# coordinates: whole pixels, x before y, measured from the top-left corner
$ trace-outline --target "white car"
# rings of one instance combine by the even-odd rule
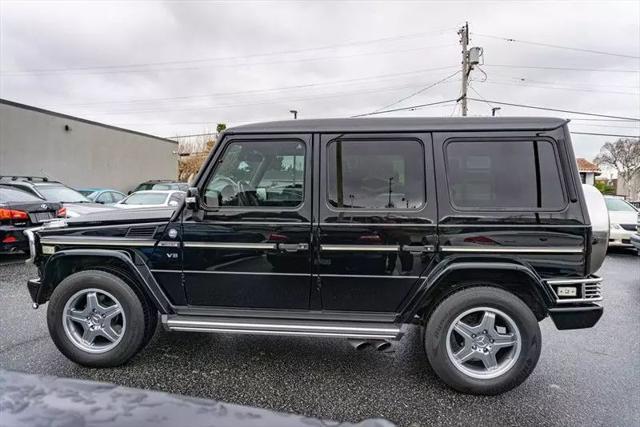
[[[638,210],[632,205],[620,198],[609,196],[605,196],[605,201],[609,212],[610,224],[609,246],[622,247],[632,247],[631,238],[636,233],[636,229],[638,222]]]
[[[150,190],[146,191],[139,191],[135,192],[113,205],[114,207],[122,209],[141,208],[164,207],[177,207],[181,204],[185,197],[186,193],[182,191],[170,190]]]

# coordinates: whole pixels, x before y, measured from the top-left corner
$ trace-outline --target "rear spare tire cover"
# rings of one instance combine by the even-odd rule
[[[601,266],[604,261],[607,252],[610,226],[609,221],[609,216],[605,201],[603,196],[598,189],[591,185],[583,184],[583,190],[591,224],[593,237],[590,261],[590,273],[595,273]]]

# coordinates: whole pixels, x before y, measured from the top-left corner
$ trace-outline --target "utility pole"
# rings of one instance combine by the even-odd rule
[[[469,42],[469,31],[468,22],[465,22],[465,25],[457,32],[460,36],[460,42],[462,46],[462,88],[460,97],[461,105],[462,116],[467,116],[467,99],[468,79],[470,72],[468,44]]]
[[[467,93],[469,82],[469,76],[475,65],[479,65],[482,57],[483,57],[483,49],[480,47],[475,47],[469,48],[469,27],[467,21],[464,26],[459,29],[458,33],[460,36],[460,43],[462,47],[462,86],[460,98],[458,99],[461,103],[462,116],[467,116],[468,111],[467,102]]]

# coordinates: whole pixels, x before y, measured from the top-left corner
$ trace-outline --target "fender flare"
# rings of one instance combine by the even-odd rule
[[[123,250],[95,249],[69,249],[57,252],[50,257],[44,265],[40,290],[49,286],[57,265],[64,259],[74,258],[91,257],[99,257],[116,259],[124,264],[130,272],[144,288],[143,290],[158,310],[163,314],[168,314],[173,313],[173,308],[169,300],[153,276],[143,259],[134,250],[132,254]]]
[[[426,276],[413,294],[410,299],[400,310],[400,317],[406,321],[411,321],[417,312],[425,306],[429,297],[437,290],[447,276],[456,271],[471,270],[492,271],[509,271],[526,275],[535,284],[533,291],[538,301],[546,311],[553,305],[554,299],[548,287],[540,276],[531,268],[513,259],[504,259],[487,262],[470,261],[462,259],[452,259],[442,262],[437,266]]]

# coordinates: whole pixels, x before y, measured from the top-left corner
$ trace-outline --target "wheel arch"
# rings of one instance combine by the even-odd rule
[[[474,261],[453,261],[437,267],[426,277],[402,312],[401,316],[404,322],[415,322],[415,318],[422,322],[426,322],[438,303],[450,295],[462,289],[475,286],[490,286],[502,289],[512,293],[525,302],[531,309],[539,321],[547,316],[549,307],[554,303],[552,296],[540,277],[530,268],[520,263],[507,261],[482,262]]]
[[[171,305],[168,299],[144,262],[137,254],[119,250],[97,249],[70,249],[57,252],[48,259],[42,270],[42,275],[40,291],[37,299],[41,302],[46,302],[56,286],[66,277],[76,272],[94,269],[108,272],[117,276],[128,284],[133,287],[135,291],[143,296],[162,314],[172,313]]]

